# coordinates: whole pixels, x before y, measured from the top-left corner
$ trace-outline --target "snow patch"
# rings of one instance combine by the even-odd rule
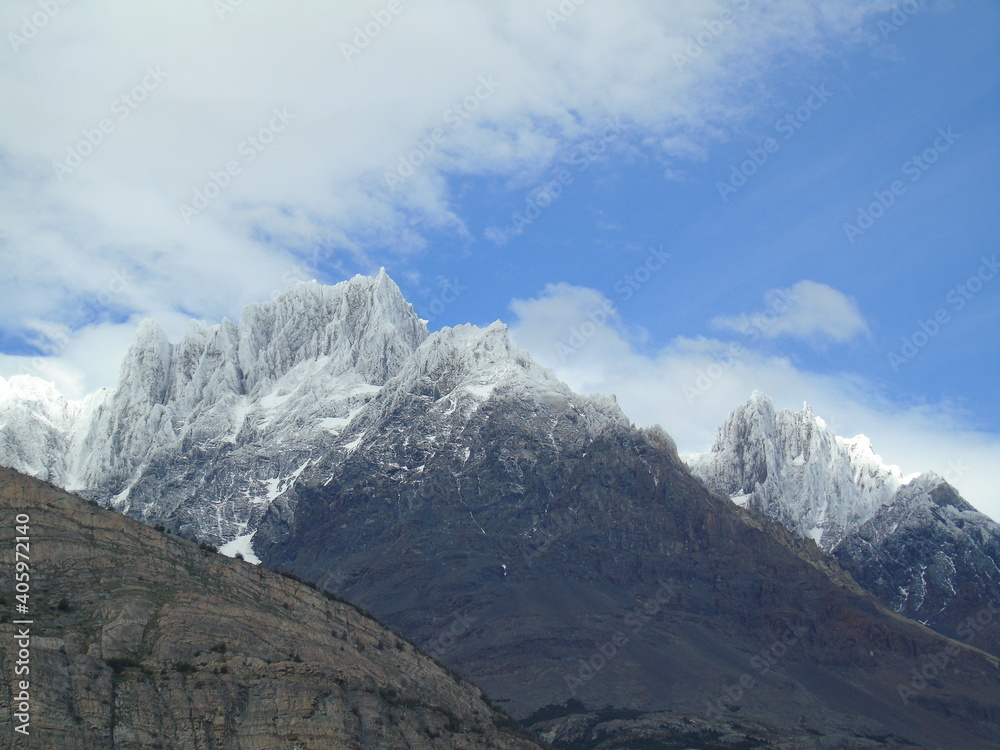
[[[463,390],[470,394],[483,399],[488,399],[492,394],[496,386],[495,384],[479,383],[474,384],[466,384],[463,386]]]
[[[220,547],[219,552],[229,557],[234,558],[238,552],[245,561],[249,562],[255,565],[259,565],[261,561],[255,554],[252,545],[252,539],[256,532],[254,532],[236,538]]]
[[[338,434],[352,422],[355,417],[363,411],[365,407],[361,406],[353,410],[345,417],[330,417],[319,419],[319,426],[335,435]]]
[[[266,496],[261,499],[254,499],[255,504],[264,505],[268,505],[291,488],[295,482],[304,470],[312,462],[307,460],[294,472],[289,476],[270,479],[263,482],[267,488]]]

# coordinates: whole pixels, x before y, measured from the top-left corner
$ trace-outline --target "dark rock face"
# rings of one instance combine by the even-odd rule
[[[579,430],[557,429],[575,413],[569,404],[545,404],[496,390],[464,427],[430,451],[391,438],[357,448],[327,482],[295,488],[282,510],[273,506],[259,530],[254,546],[269,566],[289,569],[358,602],[483,686],[517,716],[530,717],[546,739],[566,747],[783,747],[987,746],[1000,740],[1000,679],[996,660],[963,645],[937,681],[903,702],[909,672],[947,645],[939,636],[882,608],[816,546],[709,492],[683,466],[664,432],[611,424],[584,441]],[[435,400],[417,394],[385,405],[373,434],[390,436],[420,423]],[[549,719],[541,707],[570,706]]]
[[[760,398],[746,412],[769,417],[760,423],[741,420],[727,436],[737,458],[721,467],[726,486],[781,489],[791,477],[807,479],[811,491],[800,513],[770,495],[744,509],[707,489],[681,462],[666,432],[634,429],[610,398],[579,396],[511,344],[503,326],[449,328],[429,334],[385,275],[326,288],[301,287],[245,315],[241,325],[192,330],[176,347],[149,328],[122,369],[132,382],[67,417],[74,460],[36,462],[73,477],[92,495],[131,515],[216,542],[248,541],[269,567],[285,569],[359,603],[488,690],[500,703],[563,748],[779,748],[991,747],[1000,742],[1000,684],[996,659],[962,643],[953,644],[879,604],[804,533],[840,542],[860,517],[868,521],[896,487],[865,444],[840,442],[814,422],[776,418]],[[15,431],[32,438],[0,443],[18,461],[27,462],[34,447],[52,444],[36,417],[62,407],[50,397],[22,397]],[[781,508],[796,534],[751,509]],[[133,603],[124,623],[145,618],[149,596]],[[836,477],[823,471],[828,456],[843,456]],[[967,599],[982,608],[984,591],[974,580]],[[790,453],[770,450],[777,431]]]
[[[834,550],[834,555],[859,583],[896,611],[951,637],[1000,656],[1000,547],[1000,528],[961,498],[951,486],[942,481],[917,481],[909,486],[901,488],[890,505],[885,506]]]
[[[31,692],[33,706],[28,738],[14,733],[12,712],[14,624],[0,624],[0,662],[4,678],[0,686],[0,731],[18,747],[70,750],[177,748],[227,749],[434,748],[538,748],[484,702],[479,690],[454,678],[416,649],[353,607],[288,578],[199,548],[197,544],[160,533],[115,513],[102,510],[39,481],[0,468],[0,507],[10,529],[17,513],[30,516],[32,592]],[[13,544],[5,534],[3,565],[12,570]],[[4,616],[13,606],[5,593]]]
[[[732,496],[735,500],[802,536],[812,535],[865,588],[894,611],[918,621],[947,636],[1000,655],[1000,617],[992,616],[1000,601],[1000,525],[971,506],[944,480],[930,472],[905,481],[897,467],[884,465],[863,435],[847,440],[832,435],[810,411],[775,410],[769,398],[757,394],[735,410],[720,429],[711,452],[689,458],[692,469],[713,490]]]

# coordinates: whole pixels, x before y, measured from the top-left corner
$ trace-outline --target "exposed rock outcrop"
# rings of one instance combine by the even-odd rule
[[[18,513],[30,516],[31,721],[29,738],[13,734],[11,690],[15,677],[11,594],[4,592],[4,624],[0,625],[0,736],[19,738],[16,747],[70,750],[181,748],[264,750],[354,748],[531,748],[535,743],[517,737],[508,719],[488,706],[478,688],[459,681],[432,660],[351,605],[337,601],[293,579],[211,552],[195,543],[167,535],[10,470],[0,468],[0,515],[4,519],[3,566],[13,569],[12,525]]]

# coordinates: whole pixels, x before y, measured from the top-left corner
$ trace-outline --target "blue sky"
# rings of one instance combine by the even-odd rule
[[[9,2],[0,11],[0,90],[9,105],[0,120],[0,377],[28,373],[52,379],[72,398],[116,381],[117,364],[140,319],[156,316],[176,340],[191,317],[216,322],[300,279],[331,283],[385,266],[431,327],[505,320],[517,342],[579,390],[613,392],[636,423],[660,422],[686,451],[704,450],[728,411],[758,388],[792,409],[807,401],[840,434],[868,433],[883,456],[907,472],[934,469],[995,518],[1000,515],[998,371],[998,276],[1000,8],[993,2],[749,2],[512,2],[501,8],[470,2],[354,2],[338,8],[304,0],[288,3],[66,4],[50,15],[33,2]]]

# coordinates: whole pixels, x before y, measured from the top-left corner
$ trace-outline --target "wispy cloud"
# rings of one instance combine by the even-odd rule
[[[755,389],[771,395],[779,407],[798,409],[807,401],[835,433],[849,437],[861,433],[868,434],[880,455],[907,473],[932,470],[950,480],[976,507],[995,518],[1000,518],[1000,472],[994,459],[1000,448],[1000,436],[976,430],[968,413],[948,402],[900,405],[867,379],[843,373],[816,373],[805,370],[788,358],[761,350],[745,335],[732,340],[707,337],[677,337],[656,352],[642,352],[628,336],[628,321],[615,313],[602,325],[594,325],[601,311],[614,303],[596,290],[566,285],[551,285],[536,298],[515,300],[511,306],[518,319],[510,326],[514,340],[576,390],[587,393],[615,394],[625,413],[639,425],[661,424],[672,434],[682,452],[699,452],[709,449],[716,430],[734,406],[746,400]],[[563,347],[574,334],[581,343],[567,356]]]
[[[764,309],[735,316],[716,317],[709,324],[718,331],[732,331],[745,335],[755,335],[770,339],[787,336],[815,343],[830,341],[842,343],[869,333],[867,324],[855,301],[830,286],[812,281],[802,280],[785,289],[770,289],[764,295]]]
[[[44,332],[35,322],[64,325],[72,338],[89,329],[117,340],[143,316],[156,316],[179,328],[185,318],[236,316],[245,303],[267,297],[325,242],[324,260],[313,268],[318,279],[328,281],[425,251],[427,230],[467,231],[452,202],[453,179],[463,175],[500,176],[521,195],[575,145],[601,133],[608,118],[620,117],[638,154],[658,161],[696,158],[754,111],[761,84],[745,88],[787,53],[812,55],[833,44],[856,40],[861,22],[889,3],[714,0],[585,4],[553,28],[545,13],[557,4],[527,0],[498,4],[441,0],[331,4],[310,0],[282,3],[219,3],[153,1],[141,3],[65,3],[26,41],[1,50],[0,96],[17,105],[0,122],[0,262],[0,328]],[[35,0],[11,0],[0,5],[0,30],[15,34],[40,10]],[[434,152],[400,184],[387,185],[384,177],[430,137]],[[725,16],[724,30],[700,47],[697,57],[679,69],[674,57]],[[72,363],[89,385],[100,384],[105,365],[82,355]],[[472,103],[483,78],[502,84]],[[108,292],[123,268],[129,281]],[[346,60],[342,44],[358,48]]]

